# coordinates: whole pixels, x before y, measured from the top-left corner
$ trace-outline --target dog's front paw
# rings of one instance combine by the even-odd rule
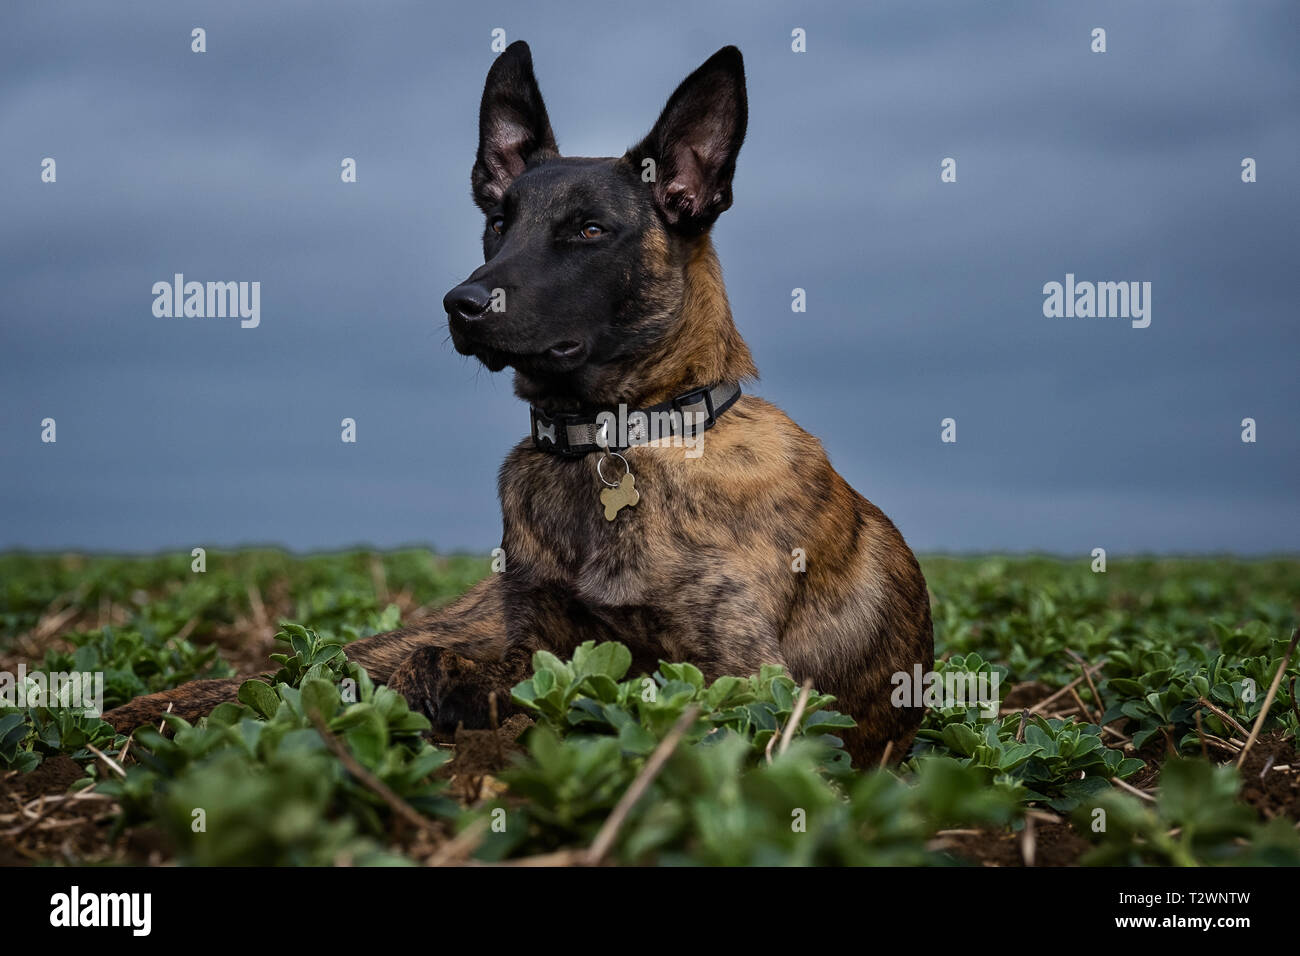
[[[411,709],[423,714],[430,720],[434,732],[441,736],[452,736],[460,725],[468,728],[486,728],[489,722],[487,697],[473,680],[480,665],[443,648],[427,647],[415,651],[394,670],[387,684],[390,688],[405,697]]]

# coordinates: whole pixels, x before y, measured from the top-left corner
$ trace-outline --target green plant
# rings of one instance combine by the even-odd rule
[[[240,703],[223,703],[196,726],[171,714],[163,719],[172,737],[150,726],[138,729],[132,751],[139,765],[130,768],[125,779],[110,776],[99,785],[100,792],[117,798],[124,810],[121,826],[155,821],[162,825],[184,860],[221,866],[240,861],[286,863],[327,862],[341,854],[374,854],[374,845],[356,842],[356,835],[382,836],[390,809],[383,797],[349,771],[332,753],[325,735],[337,739],[359,765],[418,812],[439,816],[455,815],[456,805],[444,796],[445,783],[434,776],[450,755],[422,739],[430,723],[409,709],[404,698],[385,687],[375,687],[362,670],[322,651],[341,647],[304,628],[289,624],[283,632],[294,652],[281,656],[282,669],[297,683],[248,681],[239,688]],[[194,810],[203,810],[205,830],[192,829]],[[354,680],[355,700],[345,699],[341,685]],[[318,833],[306,824],[311,818],[322,822]]]
[[[556,732],[565,734],[577,728],[589,734],[615,735],[622,754],[645,757],[691,705],[701,709],[696,738],[729,732],[745,740],[754,751],[764,752],[774,736],[782,732],[792,718],[801,689],[778,667],[764,666],[759,674],[748,677],[724,676],[707,685],[700,670],[690,663],[661,662],[656,674],[623,680],[632,663],[631,653],[618,642],[587,642],[576,649],[571,663],[542,650],[533,656],[534,676],[518,685],[511,694],[516,703],[533,712]],[[826,770],[847,771],[848,759],[835,732],[855,726],[851,718],[827,709],[834,696],[810,691],[796,734],[825,736],[827,745],[823,752]]]
[[[130,841],[90,858],[142,861],[135,845],[164,846],[164,858],[194,864],[390,862],[422,858],[410,829],[351,767],[354,761],[442,829],[463,831],[482,816],[491,824],[476,855],[488,860],[588,847],[675,722],[692,706],[699,714],[617,831],[608,859],[629,864],[946,864],[960,861],[933,839],[940,827],[977,828],[986,836],[962,839],[961,852],[1003,840],[1028,804],[1075,808],[1078,832],[1091,834],[1095,809],[1110,810],[1087,863],[1296,863],[1294,818],[1254,787],[1240,792],[1230,771],[1165,766],[1155,804],[1139,803],[1103,782],[1132,777],[1139,763],[1093,724],[1047,716],[1028,721],[1019,742],[1020,715],[987,719],[977,704],[933,708],[908,760],[894,772],[849,772],[837,737],[847,724],[829,697],[814,692],[786,751],[775,738],[790,724],[799,687],[777,670],[707,682],[690,663],[664,664],[647,677],[629,675],[627,652],[613,644],[581,647],[570,662],[543,656],[517,695],[537,722],[516,761],[476,792],[477,769],[463,771],[422,737],[425,722],[350,664],[342,647],[452,597],[489,572],[485,557],[439,557],[420,550],[302,555],[255,550],[207,553],[207,572],[197,574],[187,553],[138,558],[0,554],[0,672],[34,659],[47,669],[103,671],[107,706],[197,677],[242,670],[264,664],[251,639],[270,621],[286,620],[272,674],[193,726],[173,718],[135,736],[121,778],[88,748],[119,758],[123,740],[95,717],[54,709],[0,710],[0,770],[27,770],[53,754],[70,754],[91,774],[76,783],[116,797],[126,826],[158,830],[166,842]],[[1028,706],[1080,677],[1080,660],[1103,667],[1075,688],[1090,713],[1137,743],[1153,772],[1167,759],[1166,739],[1185,752],[1201,753],[1196,719],[1207,738],[1231,739],[1254,724],[1294,623],[1297,560],[1115,558],[1106,574],[1092,573],[1087,562],[1034,557],[930,558],[922,562],[933,597],[939,671],[994,676]],[[1284,677],[1254,752],[1279,747],[1278,764],[1297,723],[1291,681],[1300,671],[1299,654]],[[455,804],[443,779],[454,770],[459,800],[481,791],[483,804]],[[1229,750],[1210,739],[1208,753],[1223,760]]]
[[[1300,839],[1291,823],[1281,818],[1262,826],[1253,812],[1235,801],[1241,782],[1232,766],[1215,766],[1201,759],[1172,759],[1162,767],[1159,792],[1154,806],[1148,806],[1127,795],[1108,790],[1074,812],[1077,830],[1093,834],[1099,843],[1082,861],[1090,865],[1157,865],[1164,866],[1231,865],[1300,865]]]
[[[958,759],[962,765],[983,769],[990,779],[1021,788],[1024,801],[1040,802],[1059,811],[1070,811],[1090,796],[1109,788],[1110,777],[1127,778],[1145,765],[1140,759],[1124,758],[1120,751],[1104,746],[1098,726],[1038,716],[1027,719],[1021,732],[1021,715],[1013,714],[978,727],[956,719],[935,727],[923,727],[917,736],[925,742],[917,750],[925,754],[946,754]]]

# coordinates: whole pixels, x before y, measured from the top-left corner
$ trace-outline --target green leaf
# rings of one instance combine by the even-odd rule
[[[532,679],[532,684],[535,696],[539,698],[543,698],[547,696],[556,688],[557,684],[555,673],[549,670],[538,670]]]
[[[709,687],[705,694],[705,706],[711,710],[718,710],[735,696],[739,696],[743,688],[747,686],[747,681],[733,676],[724,676],[719,678]]]
[[[629,723],[622,726],[619,731],[618,737],[620,748],[626,753],[641,756],[648,756],[655,748],[658,742],[655,736],[638,724]]]
[[[817,711],[804,717],[802,723],[802,732],[806,734],[812,734],[833,733],[838,730],[845,730],[857,727],[856,721],[848,715],[833,711]]]
[[[1050,735],[1036,723],[1028,722],[1025,727],[1024,742],[1039,751],[1055,751],[1055,745]]]
[[[949,725],[942,730],[941,737],[944,743],[950,750],[963,756],[970,756],[974,754],[982,741],[981,735],[965,724],[956,723]]]
[[[341,699],[337,688],[327,680],[312,678],[304,681],[300,688],[300,699],[305,714],[318,713],[325,722],[330,721],[341,707]]]
[[[1108,683],[1108,688],[1113,691],[1128,697],[1143,697],[1147,692],[1146,686],[1137,681],[1124,678],[1111,678]]]
[[[241,684],[238,693],[238,700],[247,705],[263,717],[272,717],[280,705],[280,699],[273,689],[260,680],[249,680]]]
[[[704,676],[700,670],[688,662],[671,662],[659,661],[659,672],[669,681],[678,681],[690,685],[696,692],[704,687]]]
[[[632,654],[623,644],[616,642],[605,642],[591,647],[591,642],[586,642],[574,651],[573,672],[578,678],[596,675],[604,676],[614,683],[624,678],[632,662]]]
[[[618,685],[614,680],[603,674],[594,674],[584,677],[579,685],[579,690],[602,702],[612,703],[618,699]]]

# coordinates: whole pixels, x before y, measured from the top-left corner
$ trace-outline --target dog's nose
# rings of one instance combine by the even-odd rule
[[[491,292],[479,283],[465,283],[454,288],[444,296],[443,304],[448,315],[465,323],[469,323],[482,318],[486,313],[491,300]]]

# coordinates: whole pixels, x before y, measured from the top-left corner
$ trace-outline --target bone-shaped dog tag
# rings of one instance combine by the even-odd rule
[[[604,488],[600,494],[600,499],[604,507],[604,515],[607,521],[613,521],[621,509],[626,506],[634,506],[640,501],[640,496],[635,487],[635,481],[633,475],[629,472],[624,474],[618,486]]]

